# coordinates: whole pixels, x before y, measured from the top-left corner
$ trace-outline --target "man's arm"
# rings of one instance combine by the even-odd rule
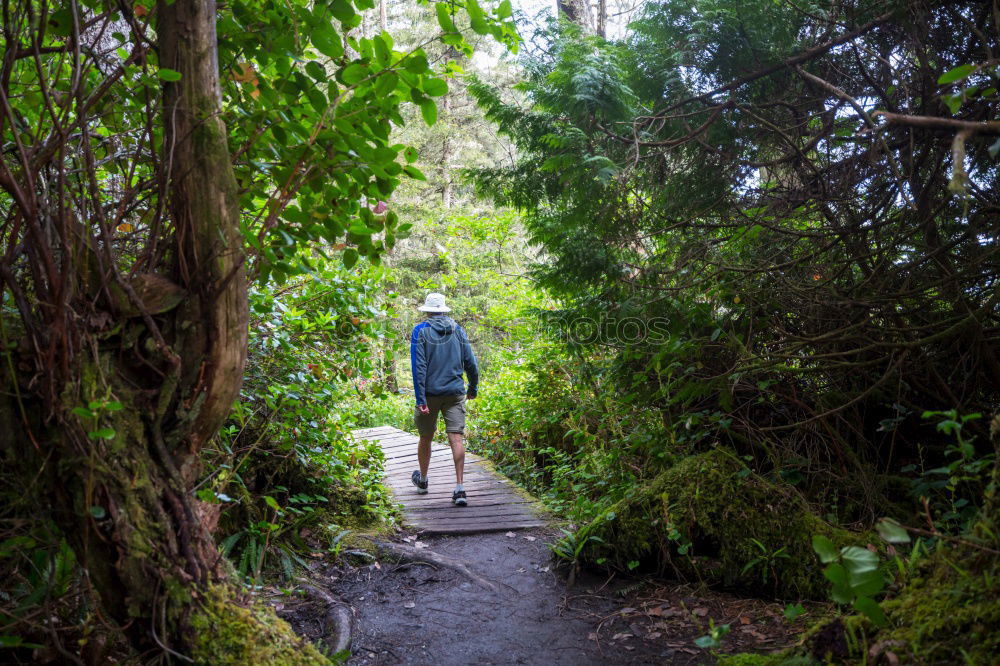
[[[462,342],[462,347],[463,351],[462,356],[464,370],[468,378],[468,385],[467,396],[470,398],[476,398],[478,391],[479,376],[478,363],[466,332],[459,326]]]
[[[420,339],[420,332],[424,328],[424,324],[418,324],[413,330],[411,337],[410,351],[411,359],[411,367],[416,405],[419,407],[426,404],[425,394],[426,376],[427,366],[424,346]]]

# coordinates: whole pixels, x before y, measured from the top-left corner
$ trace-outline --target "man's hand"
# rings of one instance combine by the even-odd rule
[[[429,407],[425,404],[421,404],[423,405],[418,405],[418,411],[422,414],[429,414]]]

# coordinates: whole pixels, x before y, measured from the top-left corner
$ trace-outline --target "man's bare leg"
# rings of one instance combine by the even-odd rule
[[[418,444],[418,462],[421,475],[423,479],[427,479],[429,465],[431,454],[431,446],[433,435],[429,436],[420,436]]]
[[[450,446],[452,450],[455,467],[456,477],[456,481],[459,485],[463,484],[463,478],[465,455],[463,437],[463,433],[447,432]]]

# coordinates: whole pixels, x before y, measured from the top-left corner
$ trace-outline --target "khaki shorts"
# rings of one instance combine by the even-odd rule
[[[418,432],[422,436],[433,436],[436,429],[439,412],[443,414],[447,433],[464,433],[465,421],[465,394],[449,396],[426,396],[426,400],[429,411],[428,415],[421,413],[419,409],[415,409],[415,422]]]

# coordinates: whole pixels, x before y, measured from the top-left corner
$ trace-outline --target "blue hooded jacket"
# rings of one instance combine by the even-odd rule
[[[419,323],[413,330],[411,337],[411,366],[416,402],[418,406],[426,404],[426,396],[449,396],[467,394],[474,397],[477,393],[479,376],[477,361],[465,331],[450,317],[438,315]],[[462,376],[464,372],[468,376],[469,386],[467,391]]]

